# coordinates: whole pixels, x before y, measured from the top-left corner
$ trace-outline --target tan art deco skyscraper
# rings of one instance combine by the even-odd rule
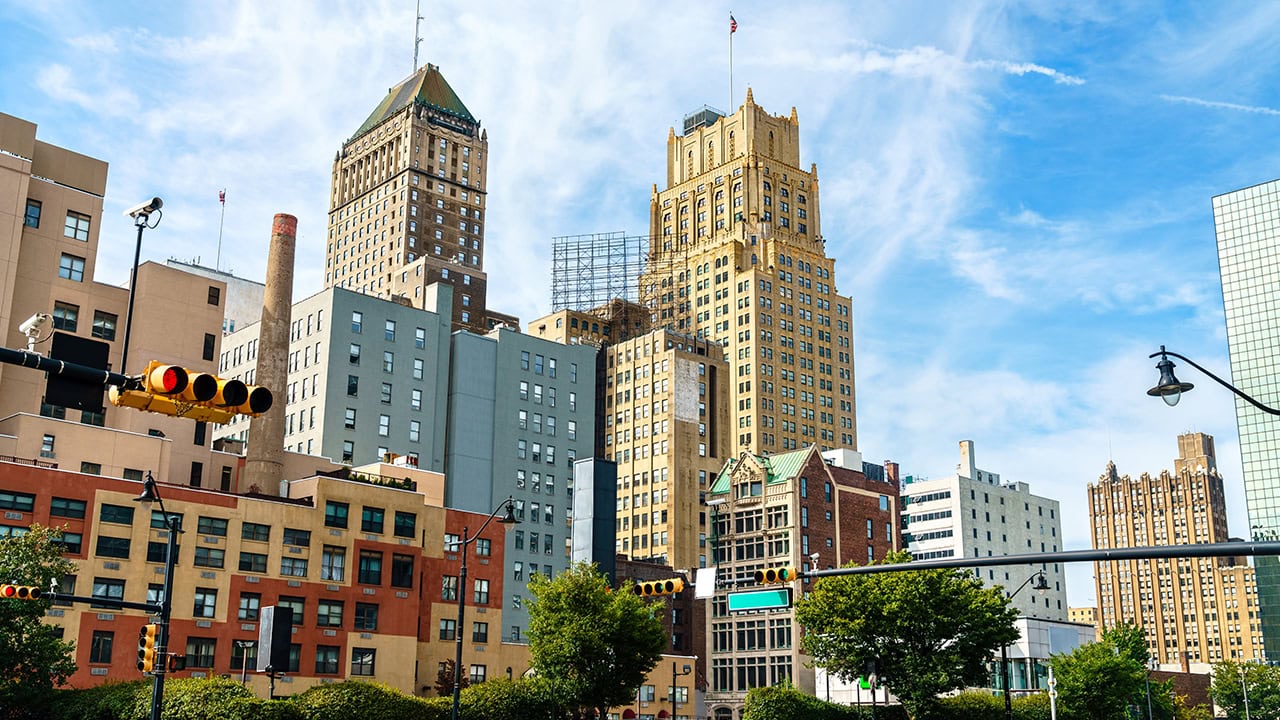
[[[655,323],[723,344],[733,371],[729,379],[731,448],[768,454],[816,444],[820,449],[857,448],[853,362],[851,298],[836,293],[833,259],[827,256],[821,231],[817,168],[801,169],[798,120],[794,107],[789,117],[770,115],[756,104],[749,89],[744,104],[730,117],[707,108],[685,119],[683,135],[669,134],[666,189],[654,188],[651,204],[651,270],[640,279],[641,300],[655,309]]]

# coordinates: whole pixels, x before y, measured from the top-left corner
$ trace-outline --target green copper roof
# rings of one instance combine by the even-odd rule
[[[740,459],[731,459],[727,461],[709,490],[710,495],[728,493],[731,485],[731,476],[737,465],[749,456],[765,469],[766,477],[766,484],[775,484],[799,475],[814,447],[810,446],[796,450],[770,455],[755,455],[745,452]]]
[[[478,120],[472,115],[439,71],[438,66],[427,64],[401,83],[391,89],[368,118],[351,138],[359,137],[407,106],[412,103],[422,104],[471,124],[478,124]]]

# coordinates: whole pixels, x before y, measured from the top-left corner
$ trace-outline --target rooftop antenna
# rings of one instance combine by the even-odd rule
[[[422,41],[420,33],[420,22],[424,19],[421,14],[421,0],[417,0],[415,16],[415,39],[414,48],[413,71],[415,74],[419,66],[418,59],[419,46]]]

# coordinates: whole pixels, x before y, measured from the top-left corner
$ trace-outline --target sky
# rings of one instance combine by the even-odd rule
[[[1110,462],[1134,477],[1172,467],[1178,433],[1197,430],[1215,436],[1233,536],[1248,535],[1234,407],[1230,394],[1182,363],[1179,376],[1200,386],[1173,409],[1143,393],[1158,378],[1149,354],[1164,345],[1230,377],[1210,197],[1280,176],[1280,3],[1024,2],[556,2],[422,1],[420,63],[435,63],[489,135],[486,272],[491,307],[531,320],[550,311],[550,245],[556,236],[618,231],[646,235],[651,187],[664,182],[667,131],[703,105],[735,111],[749,86],[758,105],[775,114],[799,113],[802,165],[818,164],[825,243],[836,262],[836,290],[853,297],[858,443],[868,461],[893,460],[915,478],[955,474],[961,440],[974,440],[978,465],[1061,503],[1065,549],[1089,548],[1087,490]],[[163,221],[145,236],[142,258],[194,260],[261,281],[273,214],[286,211],[299,219],[295,299],[322,289],[328,189],[334,155],[391,87],[413,71],[415,0],[140,3],[0,0],[0,111],[37,123],[39,138],[110,162],[96,280],[123,285],[132,259],[135,232],[122,210],[156,194],[165,200]],[[1068,567],[1070,604],[1095,605],[1091,565]],[[736,18],[730,84],[729,13]],[[217,193],[226,189],[225,220]]]

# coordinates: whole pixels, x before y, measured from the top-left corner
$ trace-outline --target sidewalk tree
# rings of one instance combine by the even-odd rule
[[[661,621],[655,612],[660,603],[648,603],[626,588],[612,592],[605,576],[591,564],[578,563],[554,578],[538,574],[528,585],[533,598],[530,604],[529,638],[533,671],[556,684],[558,698],[574,718],[590,718],[596,710],[605,718],[608,708],[632,702],[636,690],[659,661],[668,641]]]
[[[76,669],[73,644],[60,640],[55,626],[41,622],[51,603],[47,595],[36,600],[0,599],[0,707],[32,709],[34,717],[39,715],[39,707],[52,696],[52,688],[62,684]],[[36,587],[47,593],[51,581],[74,571],[74,564],[63,557],[60,543],[61,532],[33,524],[26,533],[0,539],[0,582]]]
[[[1140,707],[1145,715],[1148,651],[1144,631],[1135,625],[1121,624],[1105,630],[1100,641],[1080,646],[1070,653],[1055,656],[1051,661],[1057,682],[1058,702],[1062,717],[1084,720],[1102,720],[1124,716],[1130,707]],[[1150,682],[1153,716],[1167,719],[1174,712],[1169,683]]]
[[[1280,717],[1280,668],[1257,663],[1240,664],[1227,662],[1213,665],[1211,693],[1215,702],[1225,713],[1226,720],[1245,720],[1244,690],[1242,681],[1248,692],[1249,717],[1254,718],[1269,718]]]
[[[880,683],[897,696],[910,715],[917,718],[926,715],[940,694],[965,687],[984,686],[990,681],[987,663],[1003,644],[1015,641],[1019,635],[1014,625],[1017,614],[1000,588],[987,588],[969,572],[952,568],[825,577],[815,581],[810,596],[796,603],[796,619],[805,631],[800,644],[818,665],[848,682],[874,671]],[[907,552],[891,553],[883,563],[905,563],[911,559]]]

